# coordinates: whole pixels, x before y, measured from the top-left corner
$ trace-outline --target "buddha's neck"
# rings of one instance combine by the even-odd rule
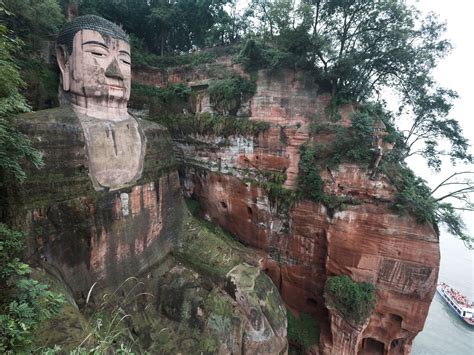
[[[68,100],[72,108],[76,113],[100,120],[117,121],[122,121],[130,118],[127,108],[127,101],[117,101],[101,99],[87,98],[83,96],[70,95]]]

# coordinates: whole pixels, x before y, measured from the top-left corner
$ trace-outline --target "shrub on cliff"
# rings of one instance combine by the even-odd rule
[[[243,117],[238,117],[218,115],[213,115],[209,113],[202,113],[198,115],[187,114],[165,115],[153,116],[149,119],[167,127],[173,137],[182,138],[187,136],[187,139],[191,139],[194,143],[198,143],[191,136],[195,134],[202,135],[212,135],[226,138],[235,135],[257,135],[261,132],[268,130],[269,126],[268,122],[253,120]],[[226,139],[221,143],[226,144]]]
[[[359,204],[359,201],[350,196],[340,196],[324,193],[324,182],[320,175],[321,166],[320,164],[325,162],[326,156],[329,153],[324,151],[326,147],[318,145],[314,147],[310,147],[306,145],[302,145],[300,148],[300,155],[298,179],[298,194],[296,194],[297,198],[304,198],[315,202],[319,202],[323,204],[327,207],[329,215],[332,216],[335,210],[342,210],[348,204]],[[338,154],[333,154],[332,158]],[[341,161],[337,160],[338,164]],[[338,157],[334,159],[339,159],[339,155]]]
[[[219,80],[215,80],[211,82],[207,90],[209,94],[211,103],[216,110],[220,113],[235,115],[243,102],[253,96],[256,90],[256,83],[238,76],[231,76],[231,77]]]
[[[300,148],[299,175],[298,176],[298,186],[305,198],[318,202],[322,201],[324,196],[323,187],[324,187],[324,183],[319,173],[320,167],[316,163],[319,152],[317,147],[310,147],[306,145],[302,145]]]
[[[145,107],[149,109],[151,115],[158,113],[162,115],[173,114],[178,114],[189,108],[189,98],[191,94],[191,89],[186,85],[181,83],[177,84],[170,84],[165,87],[160,87],[149,85],[136,84],[133,82],[130,101],[130,107],[137,109],[142,109]]]
[[[363,324],[370,316],[375,306],[375,288],[372,284],[361,282],[356,282],[346,275],[337,276],[331,277],[327,280],[324,291],[324,296],[326,304],[329,307],[335,308],[341,315],[344,319],[355,326]]]
[[[64,301],[63,297],[50,291],[47,285],[42,284],[35,280],[28,278],[28,274],[32,271],[28,265],[19,260],[23,249],[24,234],[12,230],[0,222],[0,341],[0,352],[27,353],[32,352],[32,334],[40,323],[60,313],[61,305]]]

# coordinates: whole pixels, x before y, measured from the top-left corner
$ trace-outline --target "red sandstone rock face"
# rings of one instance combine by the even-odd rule
[[[163,69],[149,68],[142,67],[132,71],[132,80],[136,83],[165,87],[169,84],[183,83],[187,83],[191,86],[197,85],[198,83],[212,78],[213,69],[213,65],[209,64],[203,64],[198,66],[180,66]],[[214,66],[221,66],[244,77],[249,77],[248,73],[246,73],[241,65],[232,63],[232,58],[224,56],[225,57],[219,57]]]
[[[435,232],[429,225],[419,225],[413,218],[397,216],[386,204],[364,203],[359,206],[350,206],[344,211],[335,213],[327,233],[328,245],[328,254],[326,262],[326,271],[328,275],[348,274],[356,281],[370,282],[376,285],[377,293],[377,302],[375,311],[367,325],[361,332],[352,348],[348,348],[346,353],[354,353],[376,341],[389,354],[408,354],[414,337],[423,327],[433,295],[433,288],[436,284],[438,272],[439,258],[438,240]],[[335,335],[341,332],[331,321],[332,344],[337,346],[327,353],[336,354],[343,353],[335,350],[340,345]]]
[[[35,209],[31,215],[31,227],[36,231],[34,240],[30,241],[30,250],[34,250],[42,260],[61,271],[61,276],[71,289],[79,295],[86,290],[97,280],[100,287],[120,284],[125,277],[136,275],[162,258],[170,251],[175,243],[170,237],[169,225],[163,230],[164,225],[171,224],[175,227],[174,216],[170,216],[167,210],[174,205],[179,197],[178,173],[173,173],[163,177],[157,181],[135,186],[128,192],[123,191],[114,193],[99,201],[83,198],[73,199],[59,204]]]
[[[30,113],[21,117],[19,129],[30,137],[36,148],[44,154],[45,166],[39,170],[27,170],[27,179],[19,186],[8,186],[5,197],[8,201],[8,210],[2,212],[8,215],[11,224],[29,233],[27,260],[33,264],[43,266],[58,275],[78,297],[85,295],[93,283],[97,281],[97,287],[118,287],[127,277],[136,276],[165,257],[178,242],[181,225],[182,204],[179,179],[167,131],[160,126],[147,122],[140,122],[146,145],[145,163],[141,179],[137,184],[114,191],[94,191],[89,175],[87,152],[82,128],[76,116],[67,107]]]
[[[250,118],[271,122],[271,128],[257,137],[233,138],[229,147],[194,145],[180,142],[181,158],[186,165],[183,178],[186,193],[200,201],[206,217],[232,233],[241,241],[259,250],[262,257],[261,266],[278,286],[287,305],[294,310],[308,313],[318,318],[321,328],[320,352],[326,354],[353,354],[357,353],[384,354],[409,354],[414,337],[422,329],[435,288],[439,263],[439,250],[437,234],[431,226],[418,224],[412,217],[400,217],[389,207],[396,191],[384,175],[371,180],[367,171],[354,164],[344,164],[332,171],[321,171],[327,193],[356,197],[362,204],[348,207],[342,212],[329,213],[324,206],[308,201],[298,202],[286,216],[271,202],[261,188],[243,179],[262,171],[287,173],[286,187],[295,188],[298,172],[299,146],[307,141],[320,144],[329,143],[334,136],[328,135],[310,136],[310,120],[314,115],[327,120],[325,109],[330,99],[327,95],[319,96],[318,87],[297,73],[289,71],[271,75],[260,70],[257,82],[257,93],[249,102]],[[352,327],[333,311],[328,312],[324,304],[323,291],[327,277],[340,274],[350,275],[354,280],[375,283],[377,290],[377,303],[375,311],[367,323],[359,328]],[[339,110],[341,117],[338,123],[348,127],[353,106],[346,105]],[[218,137],[201,137],[200,140],[217,141]]]
[[[290,230],[286,235],[283,231],[281,218],[277,217],[261,189],[230,176],[208,172],[204,174],[191,174],[187,177],[193,180],[192,194],[200,200],[207,217],[227,229],[245,243],[262,251],[262,266],[279,288],[283,298],[290,308],[316,316],[327,328],[322,327],[321,350],[329,354],[354,354],[373,341],[378,341],[389,354],[409,354],[414,336],[422,329],[434,291],[438,272],[439,254],[437,235],[431,227],[419,224],[412,218],[399,216],[391,210],[387,202],[375,199],[336,213],[330,218],[324,206],[307,201],[296,204],[291,213]],[[349,274],[354,280],[374,283],[377,289],[377,307],[366,328],[355,331],[348,325],[341,326],[343,321],[334,322],[334,315],[327,319],[323,296],[323,289],[327,276]],[[339,172],[341,179],[335,181],[340,187],[356,189],[355,182],[346,175]],[[367,196],[369,189],[363,184],[357,196]],[[350,337],[356,337],[355,342],[341,343],[345,333]],[[354,165],[345,170],[354,175]]]

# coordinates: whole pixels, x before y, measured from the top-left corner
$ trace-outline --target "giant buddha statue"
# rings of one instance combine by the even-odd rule
[[[90,15],[78,17],[64,26],[57,39],[57,59],[61,74],[60,101],[62,105],[70,105],[77,116],[84,131],[89,161],[89,167],[92,181],[96,189],[106,188],[117,189],[133,182],[140,176],[143,164],[144,143],[136,120],[127,112],[127,104],[130,96],[131,82],[131,58],[128,37],[120,27],[100,17]]]
[[[85,293],[95,281],[106,287],[116,285],[129,276],[134,276],[161,260],[175,245],[179,233],[181,205],[180,187],[170,138],[166,129],[154,123],[134,118],[127,109],[131,86],[131,56],[128,36],[118,25],[99,17],[89,15],[78,17],[65,25],[57,40],[57,59],[61,75],[60,84],[60,107],[21,115],[18,121],[20,130],[30,137],[35,147],[43,153],[45,166],[41,169],[27,168],[27,181],[7,188],[7,218],[12,225],[28,232],[28,261],[57,273],[75,294]]]
[[[201,225],[183,213],[181,191],[169,132],[160,125],[133,117],[126,109],[130,93],[131,65],[129,40],[122,29],[107,20],[94,16],[81,16],[66,24],[57,41],[57,58],[61,74],[59,108],[29,113],[20,116],[18,128],[30,137],[35,147],[43,153],[45,166],[38,170],[33,167],[25,169],[28,177],[23,184],[11,185],[6,188],[6,219],[11,226],[28,232],[27,261],[34,266],[40,276],[56,279],[54,283],[68,296],[67,311],[52,323],[60,330],[51,335],[49,328],[44,329],[49,346],[60,344],[65,351],[85,342],[90,336],[90,327],[77,332],[83,316],[73,302],[102,305],[110,294],[128,312],[126,326],[140,336],[141,346],[151,353],[163,352],[158,339],[164,328],[182,336],[167,340],[171,347],[185,353],[209,352],[208,343],[221,353],[269,353],[286,353],[286,311],[276,289],[267,276],[246,261],[257,265],[259,259],[256,254],[231,245],[209,232],[201,233]],[[216,329],[213,322],[215,303],[228,305],[226,315],[219,315],[229,330]],[[178,247],[191,260],[199,260],[194,271],[169,252]],[[211,254],[225,253],[220,264],[213,257],[207,258]],[[181,342],[184,328],[185,338],[194,340]],[[112,343],[108,352],[114,352]]]

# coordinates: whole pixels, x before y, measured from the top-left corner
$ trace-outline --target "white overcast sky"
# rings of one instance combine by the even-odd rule
[[[446,58],[442,60],[434,71],[435,78],[442,86],[456,90],[460,97],[456,100],[452,114],[460,123],[465,135],[471,142],[471,147],[474,142],[474,121],[473,117],[474,109],[474,57],[473,22],[474,2],[470,0],[420,0],[418,1],[411,1],[416,7],[425,12],[430,11],[437,13],[440,19],[447,23],[447,32],[446,36],[451,42],[454,48]],[[435,175],[431,172],[421,163],[413,162],[410,167],[429,182],[431,186],[435,186],[446,177],[456,170],[474,170],[473,166],[465,166],[451,167],[449,163],[445,164],[440,174]],[[464,213],[463,217],[472,235],[474,230],[474,213]],[[470,152],[474,152],[472,146]]]
[[[440,19],[447,22],[447,35],[454,47],[451,53],[439,63],[438,67],[434,71],[435,77],[441,85],[451,88],[457,91],[460,97],[455,103],[453,115],[461,124],[466,135],[472,143],[474,140],[474,121],[472,118],[474,110],[472,106],[474,103],[474,57],[473,22],[474,2],[469,0],[420,0],[414,3],[417,7],[423,11],[432,11],[438,14]]]

